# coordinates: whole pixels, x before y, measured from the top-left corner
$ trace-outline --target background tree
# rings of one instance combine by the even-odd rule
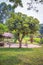
[[[30,21],[29,25],[30,33],[30,40],[32,44],[33,42],[33,34],[35,34],[39,29],[39,20],[35,18],[31,17],[29,17],[29,21]]]
[[[40,31],[39,29],[40,35],[40,42],[42,45],[43,41],[43,24],[40,24]]]
[[[8,31],[8,29],[6,25],[1,23],[0,24],[0,41],[3,41],[4,40],[4,36],[2,35],[3,33]]]
[[[38,8],[39,4],[43,4],[43,0],[31,0],[27,3],[28,7],[27,9],[29,10],[33,10],[32,9],[36,12],[40,11],[39,10]],[[37,5],[38,5],[38,6],[37,7]]]
[[[43,36],[43,24],[40,24],[40,34],[42,34]]]
[[[3,1],[0,5],[0,23],[2,23],[11,15],[8,13],[13,12],[14,12],[14,10],[10,4],[8,5],[4,2]]]

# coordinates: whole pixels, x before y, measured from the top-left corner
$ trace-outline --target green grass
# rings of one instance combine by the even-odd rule
[[[18,48],[0,48],[0,65],[43,65],[43,44],[41,48],[33,48],[35,49],[29,48],[20,48],[22,49]]]

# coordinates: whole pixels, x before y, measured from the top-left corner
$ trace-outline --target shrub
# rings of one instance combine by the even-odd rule
[[[40,38],[34,38],[34,40],[37,44],[38,43],[40,42]]]

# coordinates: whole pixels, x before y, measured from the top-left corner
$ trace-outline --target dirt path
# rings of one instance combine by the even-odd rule
[[[22,48],[28,48],[26,47],[31,48],[37,48],[42,47],[40,45],[32,44],[27,44],[29,45],[23,44],[22,43]],[[11,44],[10,47],[13,48],[19,48],[19,44]],[[9,45],[5,45],[4,47],[9,47]]]

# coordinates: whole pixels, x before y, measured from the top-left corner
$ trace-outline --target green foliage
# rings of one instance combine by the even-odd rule
[[[40,38],[34,38],[34,42],[39,43],[40,43]]]
[[[36,33],[38,31],[39,27],[39,21],[37,19],[30,16],[28,17],[27,15],[20,13],[15,13],[17,14],[11,13],[11,17],[7,20],[6,24],[8,27],[10,31],[15,31],[13,32],[14,34],[15,40],[18,40],[21,45],[21,43],[24,37],[30,33],[32,36],[31,36],[32,38],[31,37],[31,41],[33,41],[32,37],[33,39],[32,35],[33,37],[32,33],[33,34]]]
[[[9,0],[9,1],[14,3],[13,8],[15,9],[18,5],[22,7],[23,7],[22,2],[21,0]]]
[[[29,22],[30,33],[32,34],[36,33],[39,29],[39,20],[35,18],[31,17],[29,17],[30,24]]]
[[[30,40],[32,44],[34,40],[33,41],[33,37],[34,35],[32,34],[36,34],[39,29],[39,20],[30,16],[29,19],[30,22],[29,23],[30,35]]]
[[[29,33],[29,25],[27,24],[28,20],[26,19],[29,18],[25,15],[20,13],[17,14],[11,13],[11,18],[8,19],[6,23],[6,24],[11,32],[12,31],[14,30],[13,34],[14,33],[15,34],[15,38],[19,39],[19,40],[23,38],[25,35]]]
[[[0,22],[0,34],[3,34],[4,32],[8,32],[8,29],[6,25],[5,24],[1,24]],[[4,40],[2,36],[2,39],[0,36],[0,41],[3,41]]]
[[[1,24],[0,22],[0,34],[1,34],[8,31],[8,29],[6,25],[5,24]]]

